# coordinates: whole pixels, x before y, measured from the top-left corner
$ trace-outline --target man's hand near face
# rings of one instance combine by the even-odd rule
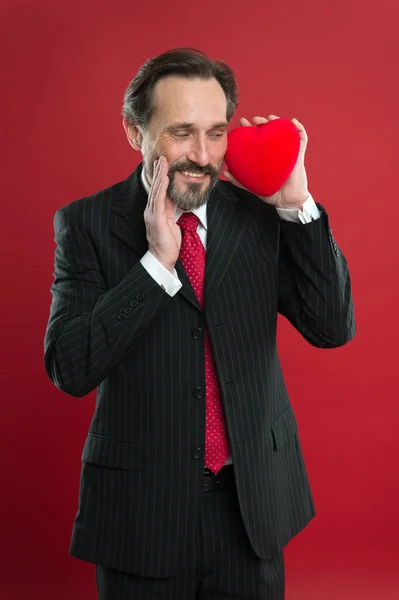
[[[181,230],[175,219],[176,204],[167,196],[167,190],[169,183],[169,179],[168,175],[169,167],[167,160],[163,155],[154,164],[153,178],[146,208],[144,212],[144,217],[149,245],[149,250],[162,265],[172,273],[179,255],[181,244]]]

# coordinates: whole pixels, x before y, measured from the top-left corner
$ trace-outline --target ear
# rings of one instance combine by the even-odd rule
[[[137,151],[142,151],[142,135],[140,131],[136,125],[130,125],[127,120],[124,116],[123,121],[123,126],[128,140],[131,146]]]

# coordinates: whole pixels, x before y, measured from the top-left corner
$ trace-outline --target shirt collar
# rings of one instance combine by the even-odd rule
[[[202,226],[207,230],[207,204],[205,203],[200,207],[188,212],[191,212],[197,216],[200,221]],[[150,185],[148,181],[144,171],[144,166],[141,173],[141,178],[143,186],[148,195],[150,190]],[[176,206],[175,218],[176,222],[184,211],[180,208]]]

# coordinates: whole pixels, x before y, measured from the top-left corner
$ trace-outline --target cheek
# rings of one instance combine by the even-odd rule
[[[160,135],[157,140],[157,141],[156,145],[158,149],[162,151],[165,155],[168,154],[174,155],[179,147],[179,144],[169,136],[167,135]]]
[[[182,143],[177,143],[170,140],[159,140],[157,148],[159,152],[159,155],[163,154],[167,158],[169,165],[176,163],[184,159],[187,155],[188,150],[186,144]]]
[[[212,154],[212,161],[216,164],[220,164],[224,162],[224,157],[226,153],[227,149],[227,137],[226,140],[217,145],[217,148],[214,148]]]
[[[158,155],[155,148],[151,147],[153,148],[144,151],[144,162],[146,166],[147,170],[147,174],[149,174],[152,180],[154,172],[154,162],[158,157]]]

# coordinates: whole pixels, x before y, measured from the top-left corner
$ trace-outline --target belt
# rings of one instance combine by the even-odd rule
[[[234,486],[234,470],[233,465],[227,465],[222,467],[219,472],[215,474],[206,467],[204,469],[203,492],[207,492],[219,489],[228,489]]]

